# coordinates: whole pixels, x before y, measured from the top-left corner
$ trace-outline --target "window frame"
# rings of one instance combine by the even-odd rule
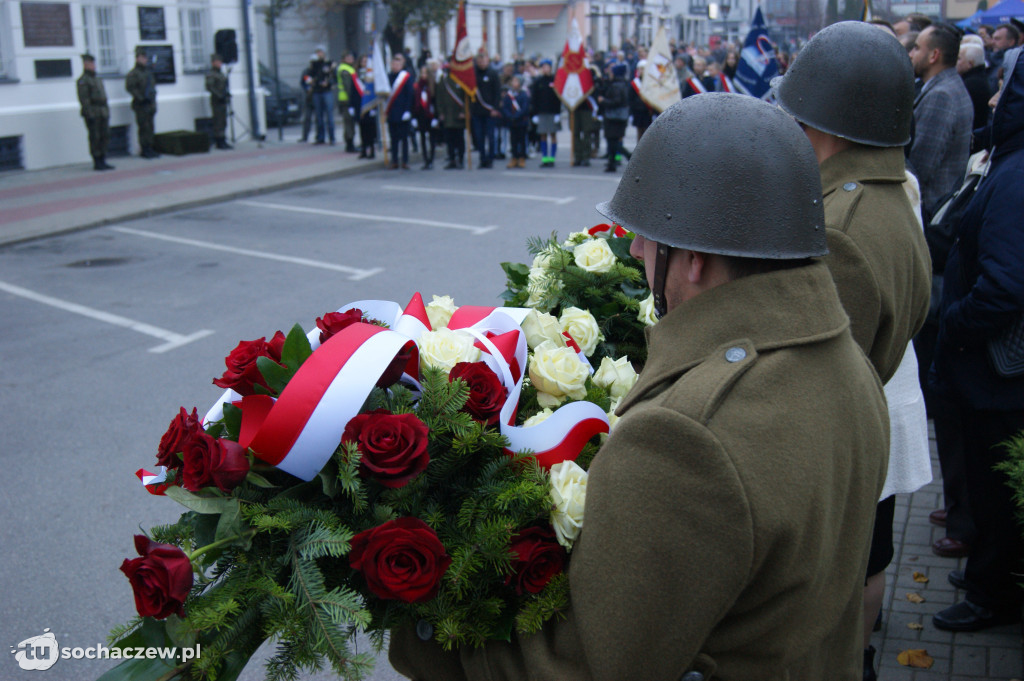
[[[213,43],[213,37],[211,27],[210,9],[208,4],[192,3],[183,3],[178,5],[179,30],[181,46],[181,61],[183,73],[201,73],[207,70]],[[197,29],[192,23],[193,16],[198,16],[200,20],[198,30],[200,34],[196,41],[194,33]]]
[[[96,71],[99,76],[122,75],[126,73],[127,51],[124,42],[125,35],[121,5],[110,0],[82,0],[81,5],[82,28],[85,50],[96,57]],[[101,10],[109,13],[110,23],[105,29],[100,26]],[[101,43],[103,31],[109,32],[110,44],[105,46]]]

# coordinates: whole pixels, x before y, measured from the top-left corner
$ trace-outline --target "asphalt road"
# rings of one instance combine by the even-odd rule
[[[501,260],[530,261],[525,244],[528,236],[575,231],[603,221],[592,207],[613,195],[618,175],[602,174],[600,164],[577,170],[562,162],[554,169],[455,171],[383,171],[0,249],[0,547],[0,641],[10,648],[48,628],[63,647],[103,644],[109,630],[135,613],[130,586],[117,567],[134,553],[131,536],[141,527],[175,521],[182,507],[143,492],[133,471],[152,466],[160,437],[180,405],[205,411],[221,392],[210,381],[223,372],[223,358],[240,340],[268,336],[297,322],[310,329],[315,318],[357,299],[386,299],[404,304],[414,292],[454,296],[456,304],[499,305],[504,283]],[[0,679],[52,681],[96,678],[113,663],[62,659],[46,672],[22,671],[12,655],[0,660]],[[382,659],[373,679],[400,679]],[[242,678],[262,679],[260,666],[252,663]]]

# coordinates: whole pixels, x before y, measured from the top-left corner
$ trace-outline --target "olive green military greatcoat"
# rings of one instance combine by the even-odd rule
[[[126,76],[125,86],[127,91],[132,97],[131,107],[135,113],[138,130],[138,136],[140,144],[143,150],[152,149],[154,142],[154,120],[157,109],[156,100],[156,85],[154,73],[148,68],[137,63]]]
[[[453,78],[446,74],[438,85],[436,93],[436,104],[438,115],[444,128],[455,129],[466,127],[465,110],[466,92]]]
[[[212,114],[212,126],[215,139],[223,139],[225,136],[228,106],[230,95],[227,76],[218,68],[211,67],[205,78],[205,88],[210,94],[210,99]]]
[[[829,252],[826,258],[845,310],[850,318],[853,337],[868,356],[883,382],[887,383],[897,369],[909,342],[925,322],[930,298],[931,265],[926,241],[902,185],[905,180],[903,148],[870,148],[858,146],[831,156],[820,165]]]
[[[565,621],[551,621],[540,634],[447,654],[406,630],[395,631],[390,654],[395,669],[417,679],[596,681],[678,681],[688,672],[723,681],[860,681],[862,674],[862,591],[875,504],[885,478],[888,418],[880,380],[849,332],[849,323],[824,262],[804,267],[748,277],[713,288],[671,310],[648,334],[649,358],[640,378],[619,408],[620,420],[591,466],[582,532],[570,557],[571,609]]]
[[[106,155],[109,142],[109,110],[104,85],[94,72],[84,70],[77,82],[77,92],[81,108],[80,113],[83,118],[89,134],[90,155],[94,157],[102,157]]]

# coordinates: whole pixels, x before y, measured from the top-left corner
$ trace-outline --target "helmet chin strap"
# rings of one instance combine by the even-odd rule
[[[665,295],[665,287],[668,265],[668,257],[670,250],[669,246],[662,243],[658,243],[656,255],[652,291],[654,299],[654,310],[656,315],[659,319],[667,313],[667,305]]]

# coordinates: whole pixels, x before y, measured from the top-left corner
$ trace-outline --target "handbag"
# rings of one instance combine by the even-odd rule
[[[987,343],[987,350],[989,359],[995,371],[1003,378],[1015,378],[1024,376],[1024,314],[1020,314],[1013,324]]]

